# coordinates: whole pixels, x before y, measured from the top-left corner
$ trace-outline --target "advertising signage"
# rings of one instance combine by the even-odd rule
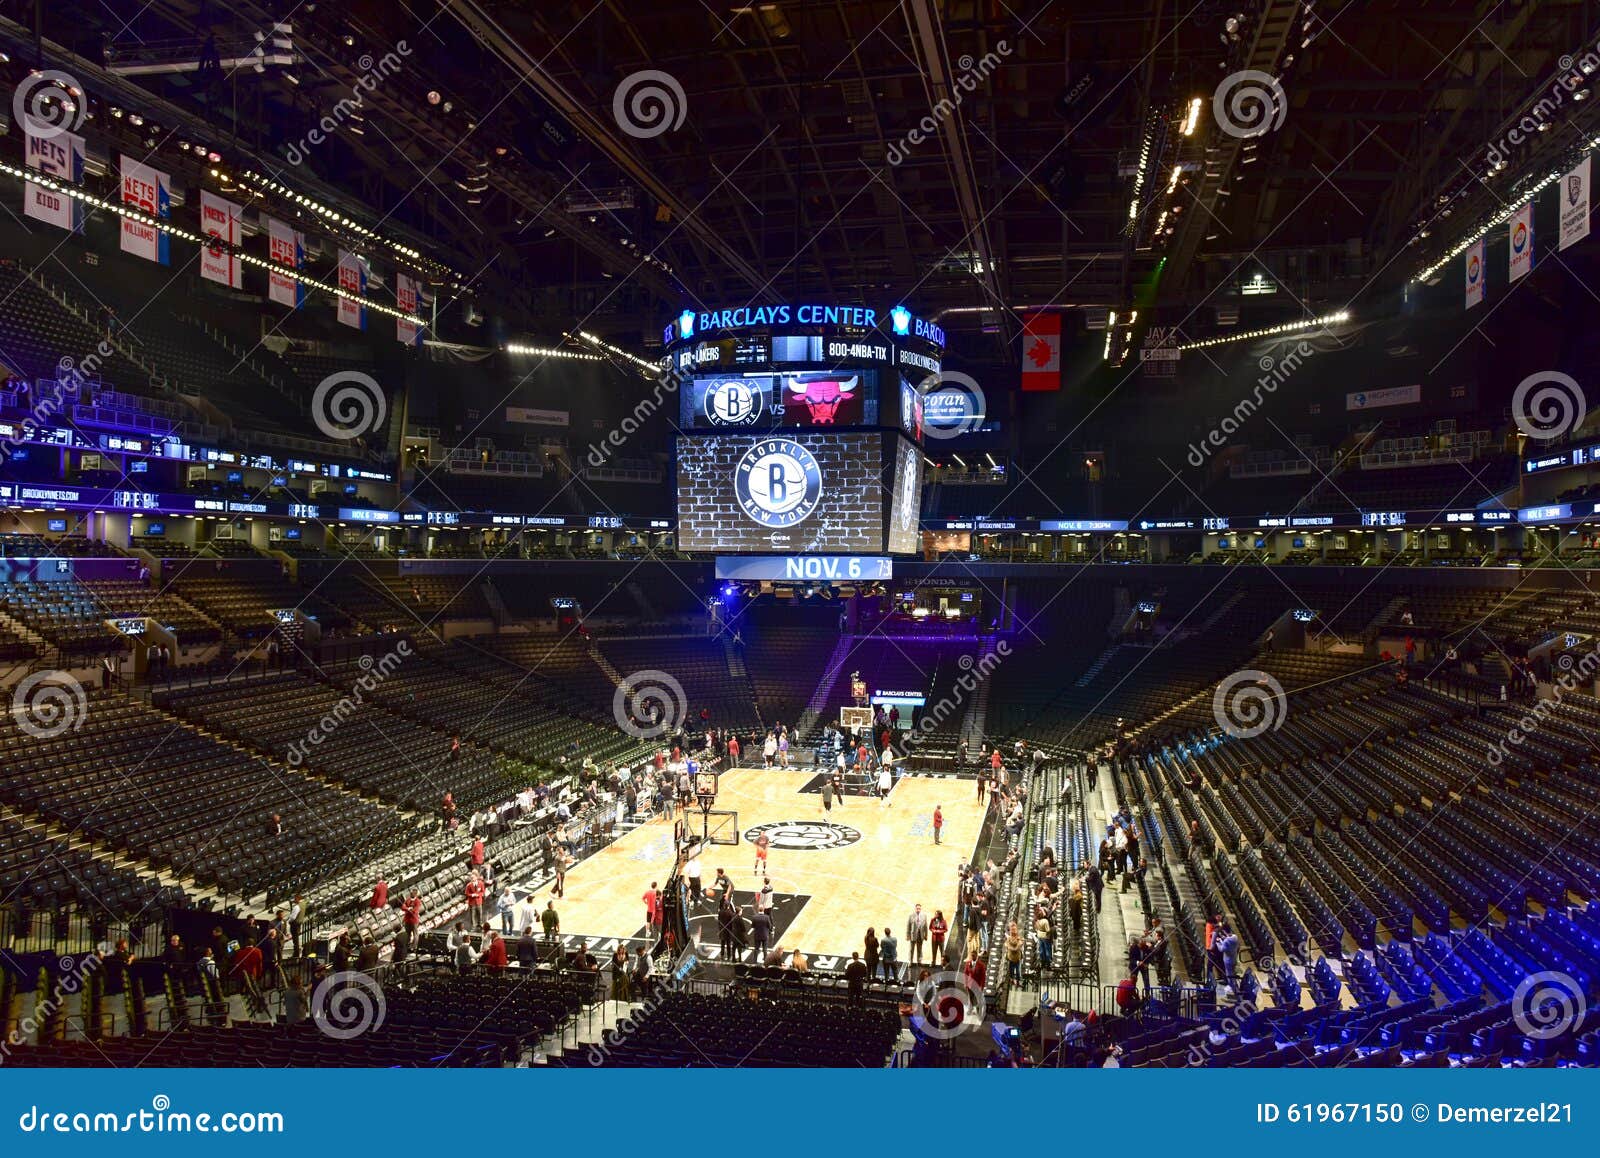
[[[873,308],[851,303],[772,303],[703,310],[684,309],[663,331],[664,343],[670,345],[702,335],[750,330],[770,330],[788,327],[814,327],[818,332],[832,329],[867,330],[887,328],[893,336],[917,339],[942,349],[946,343],[945,333],[936,323],[916,316],[902,306],[896,306],[885,315]]]

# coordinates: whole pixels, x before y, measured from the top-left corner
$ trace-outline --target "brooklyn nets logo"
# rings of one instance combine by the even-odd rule
[[[729,426],[751,425],[761,416],[764,406],[764,391],[758,384],[736,378],[718,381],[711,384],[705,393],[704,410],[708,421],[716,425]]]
[[[918,501],[920,485],[920,461],[907,458],[900,463],[903,474],[897,524],[901,530],[914,529],[918,511]]]
[[[787,528],[802,522],[815,511],[822,494],[821,469],[814,455],[796,441],[785,437],[757,441],[744,455],[735,468],[735,492],[744,514],[757,523],[768,528]]]
[[[846,847],[859,841],[862,835],[854,828],[830,822],[816,821],[782,821],[753,826],[744,835],[744,839],[752,844],[760,835],[765,834],[772,848],[800,851],[821,851]]]

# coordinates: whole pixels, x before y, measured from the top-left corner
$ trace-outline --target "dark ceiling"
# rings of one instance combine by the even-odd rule
[[[361,0],[339,3],[56,0],[3,6],[10,43],[32,31],[119,75],[120,97],[209,121],[227,165],[275,173],[288,186],[342,199],[367,226],[401,235],[471,283],[489,309],[538,333],[585,326],[642,351],[678,306],[811,296],[905,301],[957,331],[988,332],[997,357],[1017,333],[1016,306],[1082,307],[1086,319],[1131,309],[1200,337],[1240,309],[1247,324],[1343,307],[1356,297],[1391,291],[1504,201],[1511,183],[1592,135],[1591,104],[1570,100],[1536,142],[1515,152],[1501,189],[1484,180],[1485,156],[1511,119],[1553,87],[1563,57],[1579,58],[1600,32],[1600,5],[1579,0],[1401,3],[1390,0],[1127,0],[1101,5],[1075,0],[799,0],[733,5],[705,0]],[[1277,79],[1282,121],[1257,137],[1226,132],[1212,104],[1220,84],[1246,69]],[[293,64],[174,72],[172,63],[247,47],[278,20],[292,24]],[[667,130],[651,136],[614,116],[614,99],[628,80],[682,89]],[[285,153],[330,114],[338,127],[293,165]],[[1241,296],[1240,285],[1260,272],[1276,287],[1269,300]],[[333,111],[359,89],[356,116]],[[1182,131],[1195,98],[1200,111],[1190,136]]]

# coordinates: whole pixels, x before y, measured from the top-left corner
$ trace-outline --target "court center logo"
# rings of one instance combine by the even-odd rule
[[[710,423],[720,426],[750,426],[760,418],[765,409],[764,392],[757,383],[735,378],[713,382],[707,389],[704,400],[704,413]]]
[[[848,826],[831,822],[802,820],[773,822],[755,826],[745,832],[744,839],[752,844],[765,833],[771,848],[796,851],[823,851],[847,847],[861,840],[861,832]]]
[[[820,465],[811,451],[790,438],[774,438],[758,441],[745,453],[735,468],[735,493],[742,510],[753,521],[768,528],[789,528],[805,520],[816,510],[822,496],[822,477]]]

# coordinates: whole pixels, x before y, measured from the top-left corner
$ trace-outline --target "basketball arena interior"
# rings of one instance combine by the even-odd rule
[[[0,1069],[101,1067],[1135,1069],[1581,1069],[1600,1056],[1600,406],[1600,237],[1591,235],[1600,8],[1573,0],[1129,0],[1101,7],[1072,0],[583,0],[57,0],[0,7],[0,555]]]

